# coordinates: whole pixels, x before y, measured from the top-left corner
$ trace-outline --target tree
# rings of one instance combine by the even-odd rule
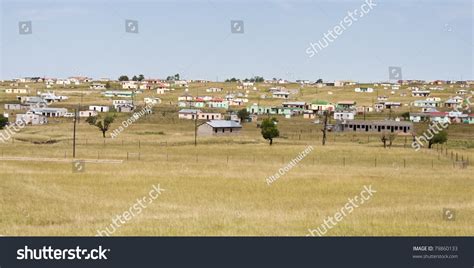
[[[388,139],[387,134],[384,132],[382,135],[381,140],[383,144],[384,148],[386,148],[386,146]]]
[[[437,132],[439,133],[434,134],[432,138],[428,140],[428,148],[431,149],[433,144],[442,144],[446,142],[447,142],[448,138],[447,132],[443,130],[444,131]]]
[[[101,115],[97,116],[91,116],[86,119],[87,120],[85,121],[91,125],[98,127],[101,131],[103,135],[103,138],[105,138],[105,134],[109,129],[110,125],[114,122],[115,117],[110,115],[107,115],[102,121],[100,116]]]
[[[145,78],[143,74],[140,74],[138,77],[138,81],[143,81]]]
[[[409,112],[405,112],[401,114],[402,118],[406,121],[409,120],[410,116],[410,113]]]
[[[269,145],[272,145],[273,141],[273,139],[279,137],[279,131],[277,127],[277,123],[278,121],[277,119],[273,117],[274,118],[268,118],[264,119],[261,125],[261,133],[264,139],[270,140],[269,141]]]
[[[132,78],[132,81],[138,81],[138,78],[135,74]]]
[[[388,136],[389,142],[389,146],[391,149],[394,140],[396,139],[397,135],[396,133],[390,133]]]
[[[4,117],[4,115],[2,114],[0,114],[0,129],[2,129],[7,125],[9,121],[8,118]]]
[[[125,75],[121,75],[123,76],[120,76],[118,80],[121,81],[129,81],[129,77]]]
[[[105,87],[107,89],[109,89],[111,86],[112,85],[108,82],[106,82]]]
[[[180,76],[179,73],[174,75],[174,80],[177,80],[175,81],[180,80]]]
[[[240,119],[242,123],[250,116],[249,112],[244,108],[244,109],[239,110],[237,114]]]
[[[320,77],[316,82],[316,83],[321,84],[323,83],[323,81]]]

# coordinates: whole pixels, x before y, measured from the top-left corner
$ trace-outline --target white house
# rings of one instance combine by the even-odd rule
[[[39,114],[36,114],[30,111],[28,112],[24,114],[16,114],[16,118],[15,122],[18,124],[21,120],[24,124],[29,125],[39,125],[46,124],[47,122],[47,117]]]
[[[123,89],[138,89],[138,84],[134,81],[123,81],[121,82],[122,88]]]
[[[146,104],[150,104],[154,105],[159,104],[162,102],[160,98],[144,98],[145,105]]]
[[[424,90],[416,89],[412,91],[412,96],[415,97],[427,97],[429,96],[431,92],[428,90]]]
[[[132,103],[132,100],[124,100],[120,99],[118,100],[112,100],[112,103],[114,107],[118,106],[119,105],[125,105],[127,104],[132,105],[133,101]]]
[[[97,111],[93,111],[87,110],[89,111],[79,111],[79,117],[86,117],[97,116],[98,114],[98,112]]]
[[[28,94],[30,92],[29,89],[21,89],[15,88],[17,89],[5,89],[5,93],[8,94]]]
[[[464,89],[460,89],[462,90],[459,90],[455,93],[458,95],[465,95],[469,94],[469,91]]]
[[[372,93],[374,92],[373,88],[367,87],[357,87],[359,88],[355,88],[355,92],[362,93]]]
[[[48,117],[60,117],[64,116],[67,112],[67,109],[63,108],[54,108],[49,107],[45,108],[35,108],[30,110],[32,113],[45,116]]]
[[[210,88],[206,89],[206,92],[213,93],[217,92],[221,92],[222,90],[222,88],[218,88],[212,87],[214,88]]]
[[[334,114],[334,119],[339,120],[354,120],[354,112],[350,111],[335,111]]]
[[[290,94],[289,92],[281,91],[275,91],[277,92],[273,92],[273,98],[286,99],[288,99]]]
[[[94,84],[90,85],[90,89],[101,90],[102,90],[106,89],[106,85],[105,84],[97,83],[92,83]]]
[[[92,105],[88,107],[90,111],[105,112],[109,112],[110,108],[109,106]]]
[[[49,103],[54,102],[59,102],[65,100],[69,99],[68,98],[67,96],[56,96],[54,92],[53,93],[49,92],[45,92],[47,93],[41,93],[40,96],[43,99],[47,102]]]

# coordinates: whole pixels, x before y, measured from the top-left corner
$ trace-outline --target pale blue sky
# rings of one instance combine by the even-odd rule
[[[1,0],[1,32],[0,79],[6,79],[24,76],[66,77],[76,75],[116,78],[121,74],[132,75],[142,73],[147,77],[162,78],[175,73],[181,73],[185,78],[219,80],[235,76],[241,78],[260,75],[266,78],[311,79],[322,78],[326,81],[341,79],[350,79],[358,81],[373,81],[388,80],[388,66],[402,66],[404,79],[474,79],[473,66],[473,0],[417,1],[375,0],[376,6],[369,14],[355,22],[338,38],[316,56],[309,58],[306,52],[310,42],[316,42],[322,38],[324,33],[338,24],[349,11],[360,7],[365,2],[356,0],[318,1],[303,0],[291,1],[276,0],[264,1],[151,1],[41,1],[19,1]],[[18,21],[32,21],[34,32],[30,35],[19,35]],[[244,20],[244,34],[230,34],[230,20]],[[133,34],[125,32],[125,18],[139,21],[139,34]]]

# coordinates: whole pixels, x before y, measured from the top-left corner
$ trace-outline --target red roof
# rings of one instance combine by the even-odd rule
[[[431,112],[426,114],[429,114],[427,115],[434,116],[444,116],[448,114],[447,112]]]

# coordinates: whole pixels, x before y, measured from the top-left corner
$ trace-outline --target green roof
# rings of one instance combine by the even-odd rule
[[[322,100],[316,100],[312,101],[312,104],[321,105],[328,105],[329,103],[329,102]]]

